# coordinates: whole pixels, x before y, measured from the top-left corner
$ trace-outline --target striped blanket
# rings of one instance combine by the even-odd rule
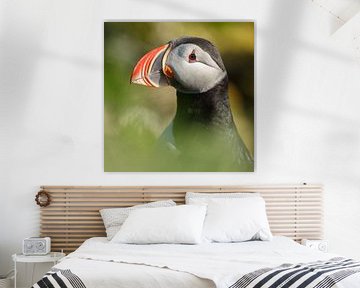
[[[327,261],[318,261],[310,263],[296,264],[284,264],[275,268],[264,268],[250,273],[243,276],[228,288],[327,288],[336,287],[337,283],[349,276],[360,272],[360,262],[351,259],[339,258],[334,258]],[[64,270],[58,269],[51,269],[42,279],[32,286],[32,288],[86,288],[82,280],[68,269]]]
[[[334,258],[327,261],[320,261],[302,264],[284,264],[278,267],[261,269],[245,275],[238,280],[228,288],[311,288],[330,288],[335,286],[338,282],[351,275],[360,272],[360,262],[351,259],[339,258]]]
[[[78,276],[74,274],[68,269],[64,270],[58,269],[53,268],[52,270],[45,274],[45,276],[35,284],[31,287],[34,288],[86,288],[82,281]]]

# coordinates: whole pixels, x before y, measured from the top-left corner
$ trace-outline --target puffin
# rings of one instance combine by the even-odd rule
[[[131,75],[130,83],[158,88],[159,87],[170,86],[176,89],[177,102],[176,113],[172,122],[165,130],[160,138],[165,139],[169,147],[176,151],[176,161],[180,161],[184,167],[193,167],[193,171],[213,172],[217,171],[250,172],[254,171],[254,161],[238,132],[235,125],[231,111],[228,93],[228,75],[220,54],[217,48],[209,41],[203,38],[188,36],[184,36],[171,41],[146,53],[136,64]]]

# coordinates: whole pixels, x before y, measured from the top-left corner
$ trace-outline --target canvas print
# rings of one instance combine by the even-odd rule
[[[106,172],[158,172],[254,172],[254,22],[104,22],[104,168]]]

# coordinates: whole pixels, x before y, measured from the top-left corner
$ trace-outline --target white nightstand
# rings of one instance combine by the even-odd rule
[[[323,252],[327,252],[328,250],[328,242],[325,240],[317,240],[303,239],[301,242],[301,244],[312,249],[317,250]]]
[[[17,279],[16,281],[17,275],[17,263],[33,263],[32,271],[31,284],[31,285],[35,284],[33,283],[34,269],[34,265],[36,265],[36,263],[40,263],[51,262],[55,265],[61,258],[65,257],[65,253],[55,252],[50,252],[49,254],[36,256],[29,256],[21,254],[16,254],[12,255],[12,258],[14,262],[15,277],[14,278],[14,288],[18,287],[17,286]]]

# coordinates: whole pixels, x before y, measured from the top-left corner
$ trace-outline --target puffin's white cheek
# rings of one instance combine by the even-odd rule
[[[178,77],[177,81],[186,89],[190,91],[197,92],[204,92],[212,88],[225,76],[225,72],[219,69],[214,68],[199,62],[195,63],[185,63],[180,71],[177,71]]]

